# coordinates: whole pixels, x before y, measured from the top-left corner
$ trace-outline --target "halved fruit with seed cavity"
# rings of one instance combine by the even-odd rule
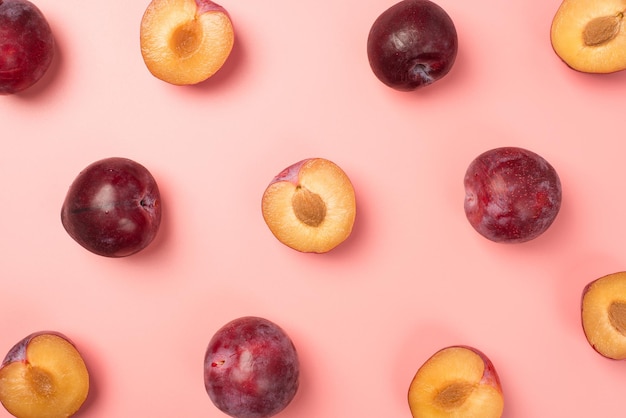
[[[626,272],[618,272],[596,279],[583,288],[581,312],[583,330],[590,345],[600,354],[608,358],[619,360],[626,359]]]
[[[610,0],[600,1],[578,0],[563,0],[554,17],[551,28],[551,41],[554,51],[567,65],[576,70],[589,73],[610,73],[626,69],[626,31],[625,24],[626,0]]]
[[[9,350],[0,367],[0,401],[9,413],[19,418],[68,418],[80,409],[87,397],[89,390],[89,375],[83,359],[73,343],[65,335],[52,331],[42,331],[33,333],[22,339]]]
[[[155,77],[175,85],[188,85],[200,83],[211,77],[223,66],[230,54],[234,44],[234,31],[230,16],[225,8],[209,0],[153,0],[146,9],[141,22],[140,33],[140,43],[142,56],[148,69]]]
[[[408,397],[409,407],[414,418],[498,418],[502,416],[504,404],[502,391],[499,378],[494,366],[487,356],[479,350],[469,346],[460,345],[447,347],[437,352],[421,366],[413,379],[409,388]]]
[[[322,158],[309,158],[301,161],[290,166],[275,177],[265,191],[262,200],[262,213],[265,221],[271,231],[280,242],[298,251],[320,253],[328,252],[348,238],[352,230],[356,214],[356,205],[354,188],[345,172],[333,162]]]

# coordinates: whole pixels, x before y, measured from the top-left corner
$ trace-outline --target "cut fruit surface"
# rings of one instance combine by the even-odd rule
[[[343,170],[331,161],[321,158],[312,158],[294,164],[275,177],[264,193],[262,200],[262,211],[264,219],[270,230],[280,242],[299,251],[321,253],[329,251],[344,241],[351,234],[356,214],[355,192],[351,182]]]
[[[71,416],[80,408],[86,399],[89,391],[89,375],[85,364],[80,354],[72,343],[62,335],[55,333],[36,333],[22,340],[9,352],[0,369],[0,401],[11,414],[19,418],[62,418]]]
[[[558,9],[553,19],[551,27],[551,41],[554,51],[567,65],[576,70],[589,73],[610,73],[626,69],[626,29],[623,15],[626,11],[626,0],[564,0]]]
[[[618,272],[600,278],[588,284],[583,291],[581,313],[583,330],[590,345],[600,354],[608,358],[619,360],[626,359],[626,272]]]
[[[140,31],[140,41],[142,56],[147,67],[154,76],[173,85],[185,85],[196,84],[209,78],[221,68],[230,54],[234,44],[234,29],[229,15],[223,7],[207,0],[153,0],[146,9],[142,19]]]
[[[452,346],[438,351],[422,365],[416,374],[409,388],[408,401],[414,418],[500,418],[503,411],[503,398],[499,378],[491,361],[481,352],[473,348],[465,346]]]

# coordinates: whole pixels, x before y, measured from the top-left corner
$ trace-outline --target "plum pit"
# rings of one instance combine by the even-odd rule
[[[601,45],[615,38],[619,32],[623,13],[619,13],[618,15],[612,16],[603,16],[595,18],[588,22],[583,32],[583,37],[585,45],[590,46],[596,46]]]
[[[467,382],[455,382],[446,386],[440,391],[439,391],[435,397],[435,403],[446,409],[455,409],[462,405],[469,396],[475,386]]]
[[[326,216],[326,205],[320,196],[303,187],[298,186],[292,199],[292,203],[295,215],[300,221],[309,226],[316,227],[322,223]]]
[[[609,307],[608,313],[610,322],[613,327],[622,334],[626,336],[626,302],[616,301],[611,303]]]

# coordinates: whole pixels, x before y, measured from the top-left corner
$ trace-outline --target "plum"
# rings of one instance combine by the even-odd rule
[[[10,414],[19,418],[43,417],[50,418],[66,418],[72,416],[82,407],[89,393],[89,373],[80,352],[69,338],[57,331],[39,331],[34,332],[20,340],[9,350],[0,366],[0,401]]]
[[[453,345],[439,350],[423,363],[415,375],[409,387],[408,396],[409,406],[413,417],[462,417],[501,418],[504,407],[504,398],[499,377],[495,367],[489,358],[481,351],[474,347],[466,345]]]
[[[585,73],[607,74],[626,70],[626,26],[624,22],[625,5],[623,0],[588,1],[584,0],[562,0],[553,18],[550,30],[550,39],[553,51],[571,69]]]
[[[32,3],[27,0],[0,0],[0,94],[5,95],[17,93],[30,87],[40,80],[47,71],[55,54],[55,41],[50,27],[43,13]]]
[[[277,414],[289,405],[299,388],[299,362],[297,352],[289,336],[276,324],[266,319],[253,316],[246,316],[231,321],[218,330],[209,342],[204,359],[204,379],[206,391],[214,405],[223,412],[235,418],[266,418]]]
[[[626,360],[626,271],[619,271],[595,279],[583,286],[581,302],[581,317],[582,327],[586,338],[591,347],[599,354],[607,358],[617,360]]]
[[[560,180],[556,170],[541,156],[531,151],[516,147],[500,147],[484,152],[473,160],[467,169],[464,180],[465,192],[464,208],[468,220],[478,233],[495,242],[517,243],[532,240],[546,231],[556,218],[561,206],[562,192]]]
[[[230,55],[235,41],[235,31],[229,14],[226,9],[210,0],[152,0],[143,14],[140,29],[140,43],[142,56],[149,71],[157,78],[175,85],[190,85],[202,82],[213,76],[223,66]]]
[[[456,59],[458,44],[457,32],[454,23],[446,11],[437,4],[428,0],[403,0],[384,11],[373,23],[367,41],[367,52],[371,68],[378,79],[388,86],[401,91],[410,91],[427,86],[440,79],[449,73]]]
[[[345,172],[335,163],[323,158],[316,157],[306,159],[293,164],[274,177],[264,192],[262,199],[262,211],[263,217],[270,230],[279,241],[291,248],[301,252],[326,253],[345,241],[351,234],[356,216],[356,203],[354,187]]]
[[[96,254],[109,257],[123,257],[136,253],[145,248],[152,242],[158,232],[161,220],[161,200],[158,186],[153,176],[144,166],[130,159],[115,157],[95,161],[83,170],[71,184],[62,207],[61,218],[64,228],[73,239],[88,250]]]

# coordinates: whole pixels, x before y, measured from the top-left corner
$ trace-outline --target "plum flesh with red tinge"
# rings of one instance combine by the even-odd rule
[[[555,169],[541,156],[531,151],[515,147],[502,147],[487,151],[480,155],[469,165],[464,178],[465,194],[464,208],[468,220],[475,230],[486,238],[495,242],[518,243],[534,239],[546,231],[554,221],[560,209],[562,196],[560,179]]]
[[[367,52],[371,68],[378,79],[388,86],[401,91],[411,91],[431,84],[448,74],[457,58],[458,40],[455,25],[446,11],[437,4],[428,0],[403,0],[383,12],[375,21],[370,30],[367,42]]]
[[[265,418],[273,416],[285,409],[295,396],[299,385],[299,361],[295,347],[286,332],[273,322],[263,318],[248,316],[233,320],[218,330],[209,342],[204,359],[204,379],[206,391],[214,405],[223,412],[235,418]]]
[[[32,3],[26,0],[0,0],[0,94],[4,95],[17,93],[33,85],[42,78],[47,71],[53,59],[55,50],[55,43],[51,29],[42,12]]]
[[[157,235],[161,220],[161,200],[158,186],[154,178],[146,168],[135,161],[124,158],[113,157],[94,162],[80,173],[70,187],[62,207],[61,218],[64,228],[73,239],[88,250],[96,254],[109,257],[121,257],[133,254],[147,247]]]

